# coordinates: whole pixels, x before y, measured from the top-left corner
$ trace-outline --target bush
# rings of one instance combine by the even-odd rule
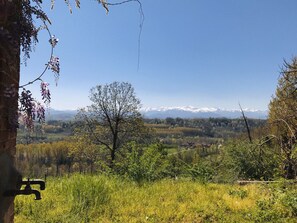
[[[265,188],[263,187],[268,198],[264,199],[259,199],[256,203],[258,208],[255,217],[255,222],[296,222],[297,212],[297,188],[295,184],[289,181],[281,181],[278,183],[269,185]]]
[[[189,173],[193,180],[196,180],[200,182],[205,183],[209,181],[213,178],[214,170],[208,166],[204,164],[200,163],[199,164],[195,164],[191,167],[188,170]]]
[[[287,193],[286,193],[284,197],[282,199],[282,203],[283,203],[285,207],[287,207],[289,211],[293,217],[297,217],[297,191],[291,191]]]
[[[235,141],[237,142],[232,142],[226,145],[224,153],[226,157],[224,161],[227,168],[232,169],[237,172],[240,178],[248,179],[269,180],[273,179],[276,173],[279,166],[279,161],[278,156],[272,148],[270,148],[266,145],[259,146],[259,145],[255,143],[241,142]]]
[[[119,173],[124,174],[134,181],[138,183],[145,181],[152,181],[163,178],[166,174],[169,163],[167,159],[167,153],[164,148],[161,144],[155,144],[143,149],[134,143],[130,143],[128,146],[126,156],[122,161],[117,163],[117,168]]]
[[[229,195],[236,197],[238,197],[242,199],[246,198],[248,195],[248,194],[247,190],[239,189],[231,189],[233,190],[229,190]]]

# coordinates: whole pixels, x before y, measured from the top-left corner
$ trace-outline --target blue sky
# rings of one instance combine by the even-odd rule
[[[57,109],[76,109],[90,104],[88,97],[90,88],[96,85],[110,83],[114,81],[126,81],[132,84],[144,107],[177,106],[214,107],[228,109],[238,109],[238,101],[246,108],[266,110],[276,87],[280,69],[284,59],[290,61],[293,56],[297,54],[297,0],[187,0],[183,1],[171,0],[162,0],[156,1],[142,0],[145,17],[141,38],[140,53],[140,66],[137,70],[138,53],[139,17],[139,9],[137,3],[130,3],[115,7],[110,7],[110,12],[107,16],[104,9],[94,1],[85,1],[81,2],[81,9],[73,9],[73,14],[69,13],[64,1],[57,1],[54,10],[49,10],[50,6],[44,3],[44,7],[52,21],[51,32],[57,36],[60,41],[54,53],[61,59],[61,77],[56,88],[53,75],[50,71],[45,76],[44,80],[50,83],[52,98],[51,107]],[[41,72],[48,60],[50,48],[48,41],[48,37],[45,32],[40,34],[40,40],[26,67],[22,65],[21,72],[21,83],[25,83]],[[29,87],[37,97],[39,93],[39,83]]]

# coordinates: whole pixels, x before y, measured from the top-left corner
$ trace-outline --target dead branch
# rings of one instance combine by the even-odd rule
[[[247,120],[247,119],[241,106],[239,102],[239,105],[243,118],[245,122],[246,127],[248,135],[248,136],[250,143],[252,143],[252,139],[249,126]]]

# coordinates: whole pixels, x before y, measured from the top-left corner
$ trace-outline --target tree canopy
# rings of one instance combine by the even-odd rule
[[[284,66],[279,79],[278,84],[275,95],[272,99],[269,106],[269,122],[271,125],[272,133],[278,140],[283,157],[285,174],[286,178],[292,178],[296,177],[297,171],[297,160],[296,147],[297,125],[297,57],[293,58],[291,63],[284,62]]]
[[[116,155],[124,144],[132,140],[135,140],[141,136],[144,128],[144,125],[139,111],[140,105],[140,101],[136,96],[134,89],[130,83],[122,82],[112,82],[114,83],[103,85],[99,85],[91,89],[90,94],[90,98],[92,105],[80,111],[77,118],[82,121],[80,126],[77,131],[80,132],[87,132],[89,137],[91,138],[94,143],[102,145],[109,151],[111,164],[115,161]]]

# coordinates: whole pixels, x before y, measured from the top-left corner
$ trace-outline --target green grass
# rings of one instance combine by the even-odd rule
[[[177,180],[167,179],[157,182],[144,184],[140,186],[130,181],[117,177],[100,175],[96,176],[78,175],[74,175],[70,177],[56,178],[49,178],[46,190],[42,192],[42,200],[38,201],[34,201],[34,196],[18,196],[15,201],[15,223],[36,222],[77,222],[181,222],[296,222],[297,213],[293,212],[297,204],[294,200],[287,200],[294,204],[288,206],[286,202],[282,202],[287,193],[280,193],[278,197],[275,196],[270,187],[253,185],[244,186],[216,184],[202,184],[185,179]]]

